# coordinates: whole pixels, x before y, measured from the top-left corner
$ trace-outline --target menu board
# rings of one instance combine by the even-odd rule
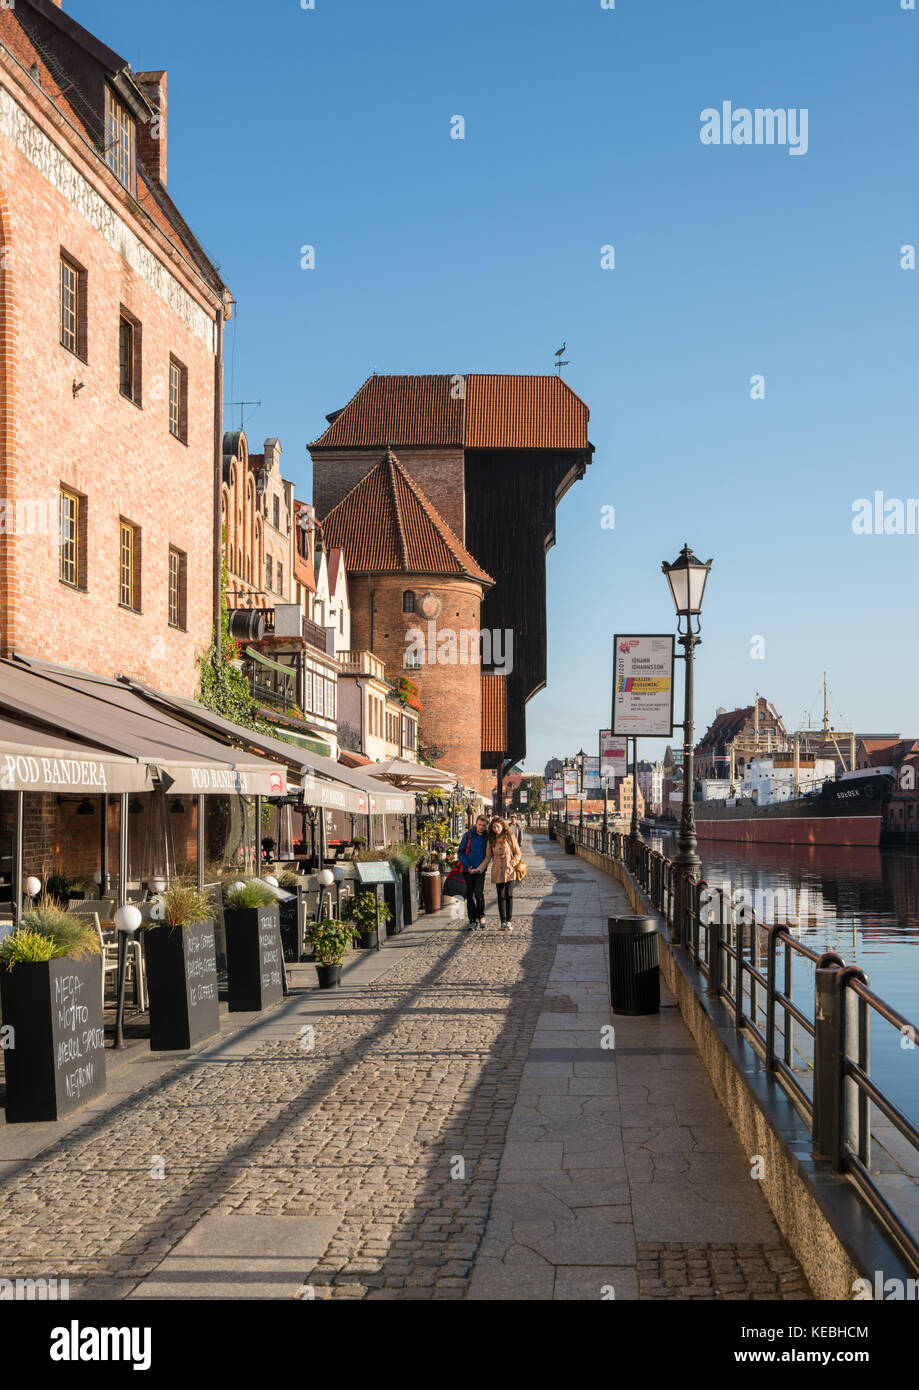
[[[210,1036],[219,1030],[219,1011],[215,923],[208,922],[185,930],[185,968],[190,1045]]]
[[[266,910],[259,910],[258,938],[259,967],[261,979],[262,1008],[283,998],[283,955],[280,934],[278,909],[270,909]]]
[[[78,961],[66,958],[22,964],[0,975],[0,1001],[4,1027],[16,1042],[4,1050],[7,1122],[55,1121],[106,1092],[106,1074],[101,989],[101,964],[98,954]]]
[[[673,694],[674,639],[672,635],[616,635],[614,641],[613,730],[614,734],[634,736],[673,737]]]
[[[387,861],[368,861],[364,862],[359,861],[354,864],[358,879],[362,884],[393,883],[396,878],[391,864]]]
[[[52,1020],[58,1117],[63,1115],[106,1091],[106,1079],[101,995],[98,979],[99,966],[93,971],[77,970],[72,960],[51,961]]]

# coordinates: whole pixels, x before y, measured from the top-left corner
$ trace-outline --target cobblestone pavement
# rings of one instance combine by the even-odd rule
[[[681,1056],[619,1056],[620,1080],[628,1063],[634,1090],[620,1090],[608,1054],[598,1053],[599,1029],[609,1021],[600,917],[582,909],[612,901],[619,890],[589,865],[528,855],[532,870],[519,890],[514,933],[467,933],[445,913],[394,940],[375,964],[379,975],[331,994],[304,988],[230,1044],[185,1058],[144,1085],[144,1062],[134,1062],[117,1102],[85,1112],[85,1120],[25,1164],[12,1161],[8,1143],[22,1125],[0,1129],[1,1275],[68,1277],[75,1298],[157,1296],[157,1276],[179,1269],[168,1296],[194,1296],[196,1288],[182,1255],[205,1230],[220,1232],[205,1296],[234,1269],[233,1296],[415,1299],[603,1297],[612,1283],[618,1297],[803,1297],[807,1290],[737,1152],[731,1157],[744,1188],[729,1220],[714,1232],[722,1244],[666,1243],[645,1214],[658,1201],[666,1228],[674,1178],[685,1179],[665,1134],[679,1122],[669,1084],[696,1103],[690,1147],[724,1167],[732,1132],[705,1083],[688,1034],[672,1012],[663,1035]],[[278,1229],[294,1232],[323,1220],[328,1228],[313,1253],[271,1261]],[[262,1275],[247,1272],[258,1263],[252,1231],[270,1232]],[[666,1064],[682,1065],[692,1053],[695,1091]],[[240,1276],[255,1281],[248,1295],[237,1291]],[[630,1181],[647,1189],[638,1208]],[[545,1171],[530,1168],[534,1148]],[[751,1227],[748,1203],[759,1204]]]

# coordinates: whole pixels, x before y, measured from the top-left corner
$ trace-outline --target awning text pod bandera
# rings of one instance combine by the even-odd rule
[[[152,790],[152,782],[147,766],[133,759],[115,756],[5,719],[0,719],[0,790],[82,794],[107,794],[134,793]]]

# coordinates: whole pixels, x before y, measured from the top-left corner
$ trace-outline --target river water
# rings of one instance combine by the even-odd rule
[[[703,861],[702,874],[711,887],[734,893],[736,903],[753,907],[758,920],[797,923],[793,934],[813,951],[836,951],[846,962],[863,968],[871,989],[913,1023],[919,1025],[919,852],[893,849],[782,845],[743,846],[702,839],[697,849]],[[876,1017],[872,1024],[872,1075],[916,1123],[919,1118],[919,1049],[905,1047],[896,1030]],[[812,1019],[812,965],[804,962],[795,968],[796,998]],[[676,851],[675,836],[653,834],[648,841],[671,858]]]

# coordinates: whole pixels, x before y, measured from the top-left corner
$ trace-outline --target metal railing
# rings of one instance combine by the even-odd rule
[[[558,840],[568,840],[625,866],[652,905],[668,924],[671,945],[682,948],[706,981],[708,993],[728,1003],[736,1029],[750,1041],[810,1128],[815,1153],[829,1160],[834,1170],[848,1175],[911,1266],[919,1271],[919,1238],[883,1192],[871,1171],[871,1106],[875,1107],[914,1152],[919,1153],[919,1129],[870,1076],[871,1022],[880,1020],[898,1030],[902,1049],[919,1048],[919,1029],[869,988],[866,974],[833,952],[817,953],[798,940],[786,925],[762,924],[746,907],[738,913],[731,899],[694,874],[686,877],[677,892],[677,868],[663,853],[622,833],[554,820]],[[801,991],[795,999],[794,963],[812,966],[813,1020],[801,1009]],[[809,1092],[794,1071],[796,1050],[813,1079]]]

